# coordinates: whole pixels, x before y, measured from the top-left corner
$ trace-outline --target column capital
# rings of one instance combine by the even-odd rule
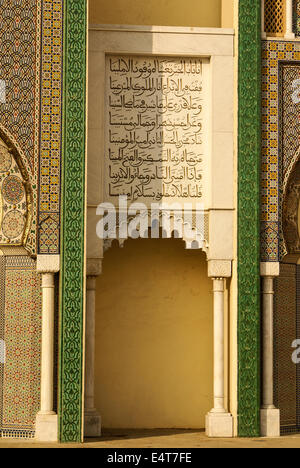
[[[232,276],[232,262],[229,260],[208,260],[208,276],[211,278],[221,279],[224,278],[228,278]]]
[[[260,265],[260,275],[263,277],[276,277],[280,275],[280,263],[278,262],[261,262]]]
[[[40,273],[56,273],[60,271],[60,255],[38,255],[37,258],[37,272]]]
[[[97,276],[101,275],[102,271],[102,258],[87,258],[86,271],[86,276],[93,276],[97,277]]]

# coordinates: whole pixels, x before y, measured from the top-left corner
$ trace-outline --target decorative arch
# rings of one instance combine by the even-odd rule
[[[300,158],[295,163],[285,187],[282,212],[282,222],[283,232],[286,254],[285,260],[296,262],[300,257],[300,246],[299,223],[299,214],[300,192]]]
[[[172,239],[170,238],[181,239],[184,243],[186,250],[201,250],[208,256],[209,244],[208,213],[202,212],[197,222],[195,213],[189,219],[185,219],[183,212],[170,209],[170,211],[165,210],[160,212],[155,219],[151,219],[151,227],[148,223],[151,216],[150,210],[138,215],[140,221],[145,220],[145,232],[142,225],[137,230],[138,233],[137,238],[151,238],[153,228],[155,235],[153,238]],[[130,236],[125,239],[121,238],[115,236],[113,231],[108,230],[108,238],[103,241],[103,251],[104,253],[112,247],[114,240],[118,242],[122,248],[126,241],[130,239]],[[116,219],[116,232],[124,231],[127,232],[128,224],[136,217],[129,215],[126,220],[120,224],[118,219]],[[200,234],[196,237],[191,238],[187,237],[185,229],[197,229]]]
[[[283,191],[285,194],[287,187],[287,185],[289,182],[291,174],[294,170],[300,157],[300,147],[299,147],[291,161],[285,173],[283,180]]]
[[[0,246],[21,246],[26,247],[26,243],[32,219],[32,190],[29,177],[19,152],[14,144],[0,131]]]

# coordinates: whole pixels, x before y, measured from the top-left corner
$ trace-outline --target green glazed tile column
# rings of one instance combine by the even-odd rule
[[[64,106],[63,145],[63,191],[61,257],[60,312],[60,351],[59,374],[59,439],[63,442],[77,442],[82,440],[82,402],[83,380],[83,335],[84,289],[85,225],[85,178],[86,156],[86,83],[87,31],[87,0],[64,0]]]
[[[261,0],[239,0],[239,27],[238,108],[239,115],[238,142],[238,360],[238,432],[240,437],[254,437],[260,435],[260,289],[260,256],[259,252],[260,236],[260,181],[261,113],[261,77]]]

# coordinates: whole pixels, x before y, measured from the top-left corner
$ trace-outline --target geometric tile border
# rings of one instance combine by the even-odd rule
[[[280,109],[282,84],[280,79],[281,73],[281,64],[300,60],[300,43],[296,42],[278,41],[263,41],[262,46],[262,141],[261,164],[261,260],[266,262],[278,262],[281,258],[280,250],[282,245],[281,238],[281,204],[282,182],[290,166],[289,146],[282,147],[281,143],[282,139],[281,127],[283,123],[281,121]]]
[[[39,184],[38,254],[58,254],[60,249],[60,239],[59,232],[60,228],[61,172],[62,118],[62,92],[63,84],[62,80],[63,54],[63,0],[43,0],[42,7],[41,41],[42,41],[41,56],[41,101],[40,134]],[[57,233],[53,235],[53,219],[58,220],[57,227]],[[50,224],[46,221],[50,219]]]
[[[40,277],[37,273],[35,262],[27,256],[2,256],[0,260],[1,268],[1,302],[0,321],[1,325],[0,338],[5,340],[6,348],[6,356],[5,365],[1,364],[1,380],[0,437],[14,437],[18,438],[33,437],[35,428],[35,417],[40,405],[41,318],[41,298]]]

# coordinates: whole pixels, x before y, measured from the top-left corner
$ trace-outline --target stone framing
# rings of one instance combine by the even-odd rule
[[[84,306],[84,232],[85,216],[84,212],[85,194],[85,125],[86,103],[85,92],[86,70],[86,0],[69,0],[65,6],[64,121],[63,201],[62,230],[61,307],[60,361],[59,436],[62,442],[82,441],[83,318]],[[239,5],[239,146],[238,247],[238,305],[239,309],[238,338],[239,375],[238,379],[239,401],[239,436],[260,436],[259,412],[260,404],[260,288],[259,265],[259,176],[260,144],[260,77],[261,61],[260,46],[261,22],[260,0],[240,0]]]
[[[254,437],[260,435],[260,286],[260,275],[259,271],[260,261],[260,208],[260,181],[261,113],[261,17],[261,0],[239,0],[239,56],[238,97],[239,101],[238,132],[238,299],[238,433],[240,437]]]
[[[63,173],[61,257],[60,306],[60,354],[59,377],[59,441],[64,442],[79,442],[83,440],[82,407],[83,385],[83,346],[85,280],[85,207],[86,139],[86,61],[87,39],[87,0],[66,0],[64,7],[64,101],[63,124]]]

